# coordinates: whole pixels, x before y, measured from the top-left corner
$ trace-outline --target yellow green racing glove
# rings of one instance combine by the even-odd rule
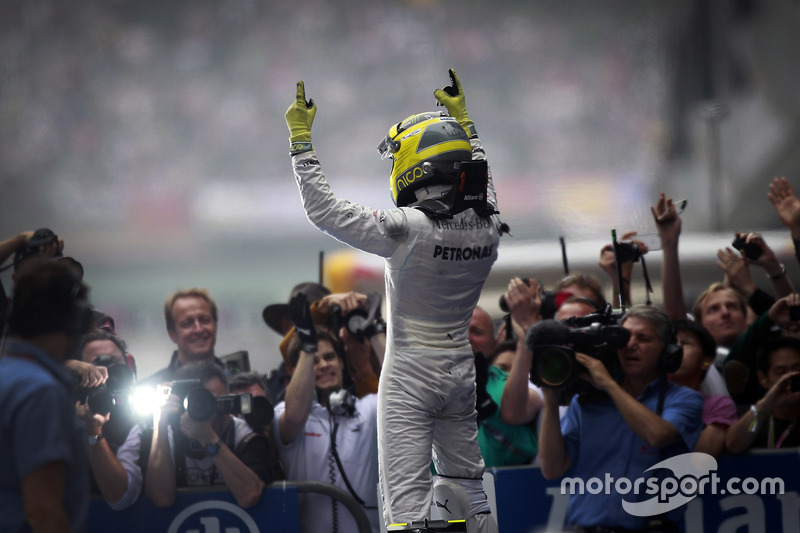
[[[298,81],[297,85],[296,100],[290,105],[285,114],[285,118],[290,134],[290,154],[294,155],[314,149],[311,142],[311,129],[317,109],[313,99],[307,101],[305,98],[304,81]]]
[[[464,93],[459,80],[454,70],[449,68],[449,74],[451,81],[451,85],[445,87],[434,91],[434,95],[440,105],[446,107],[450,116],[454,117],[466,131],[470,139],[478,136],[473,122],[469,117],[467,113]]]

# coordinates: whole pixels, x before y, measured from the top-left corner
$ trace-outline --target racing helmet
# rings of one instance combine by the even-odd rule
[[[399,123],[392,126],[387,136],[377,147],[382,158],[391,157],[393,162],[390,178],[392,198],[395,204],[399,207],[408,205],[416,200],[415,191],[422,187],[438,184],[458,184],[461,161],[471,161],[472,157],[471,145],[466,132],[456,119],[441,112],[428,112],[410,116]]]

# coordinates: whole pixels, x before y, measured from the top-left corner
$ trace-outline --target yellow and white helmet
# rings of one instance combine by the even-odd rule
[[[472,157],[471,145],[466,132],[456,119],[441,112],[427,112],[408,117],[403,121],[391,127],[388,136],[378,145],[378,150],[382,157],[392,157],[393,165],[390,178],[393,202],[399,207],[408,205],[416,200],[414,192],[421,187],[437,184],[458,184],[460,166],[462,161],[471,161]]]

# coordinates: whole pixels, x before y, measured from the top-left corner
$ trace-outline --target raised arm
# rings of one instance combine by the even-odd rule
[[[774,206],[779,217],[785,226],[790,229],[793,241],[800,241],[800,202],[791,185],[785,177],[781,178],[775,178],[773,182],[769,187],[768,198]]]
[[[290,313],[302,346],[298,361],[286,390],[285,399],[285,409],[281,414],[279,420],[279,428],[281,443],[285,445],[290,444],[302,433],[312,408],[315,391],[315,354],[317,350],[317,340],[316,331],[305,294],[301,292],[290,300]]]
[[[791,282],[786,274],[786,268],[778,259],[773,250],[768,245],[761,235],[757,233],[751,233],[741,234],[737,233],[736,235],[744,239],[746,246],[750,245],[759,248],[761,251],[757,258],[749,259],[745,253],[745,259],[750,262],[761,267],[769,279],[776,298],[781,298],[793,293],[794,289]]]
[[[542,420],[539,430],[539,459],[542,475],[549,480],[554,480],[564,475],[570,468],[572,463],[567,452],[563,434],[561,428],[558,399],[558,390],[551,388],[542,388],[543,397]]]
[[[473,160],[485,160],[485,153],[477,133],[474,123],[467,113],[465,95],[460,81],[457,75],[453,69],[449,69],[450,85],[434,91],[434,96],[437,101],[437,105],[443,105],[447,110],[449,115],[455,118],[468,134],[472,148],[472,152]],[[497,206],[496,192],[494,187],[491,170],[488,173],[487,198],[489,203],[494,206]]]
[[[518,340],[514,359],[503,392],[501,403],[501,419],[506,423],[512,425],[524,424],[534,419],[541,409],[541,399],[536,391],[530,388],[528,377],[532,358],[532,354],[525,344],[525,335],[530,326],[542,319],[539,313],[541,304],[539,283],[534,280],[530,280],[530,286],[526,285],[520,278],[514,278],[509,283],[508,288],[504,296],[513,320],[513,326]]]
[[[675,206],[671,198],[666,198],[664,193],[662,192],[656,205],[650,208],[658,228],[662,244],[662,285],[664,310],[671,321],[682,320],[686,318],[686,306],[683,294],[682,281],[680,270],[678,247],[682,224]]]
[[[145,492],[156,507],[168,507],[173,504],[176,494],[176,481],[175,468],[169,441],[169,420],[177,416],[181,409],[181,398],[173,394],[167,400],[164,406],[155,412],[153,418],[154,428],[149,458],[144,476],[144,486]]]
[[[109,414],[103,415],[93,413],[87,403],[76,405],[77,416],[84,422],[85,432],[87,439],[91,438],[95,441],[88,448],[90,466],[103,498],[110,503],[119,502],[126,494],[128,487],[128,474],[110,447],[107,440],[98,436],[103,434],[103,427],[109,419]]]
[[[404,212],[398,209],[380,211],[336,197],[328,184],[311,142],[311,129],[317,109],[313,99],[307,100],[303,81],[298,81],[296,97],[285,114],[286,123],[290,133],[290,147],[295,179],[299,189],[304,210],[310,223],[321,231],[346,244],[381,257],[390,257],[407,235],[407,222]]]
[[[613,290],[612,303],[612,307],[619,308],[619,303],[620,285],[617,273],[616,258],[614,253],[613,244],[609,243],[601,248],[600,259],[598,265],[609,277],[611,281]],[[629,306],[631,302],[630,286],[633,267],[633,261],[622,261],[621,265],[622,283],[622,293],[625,301]],[[632,239],[636,235],[635,231],[626,233],[621,237],[623,241]],[[642,247],[640,253],[647,253],[646,247]]]

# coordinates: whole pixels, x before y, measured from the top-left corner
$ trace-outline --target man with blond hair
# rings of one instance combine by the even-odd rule
[[[165,300],[164,311],[167,333],[176,346],[168,366],[143,381],[147,384],[156,384],[171,381],[177,369],[186,364],[206,361],[213,362],[225,370],[225,364],[215,356],[215,347],[217,335],[218,315],[217,305],[206,289],[193,288],[176,291]]]
[[[747,329],[747,302],[741,294],[719,282],[714,282],[696,299],[692,309],[692,314],[713,336],[718,346],[730,347],[736,338]]]

